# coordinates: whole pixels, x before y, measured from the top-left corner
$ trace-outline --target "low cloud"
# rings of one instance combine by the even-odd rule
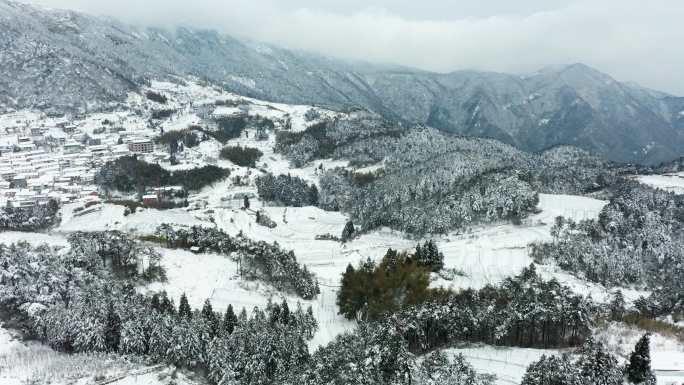
[[[219,30],[229,34],[338,57],[376,62],[393,63],[439,72],[470,69],[519,73],[528,73],[549,65],[582,62],[602,70],[623,81],[634,81],[649,87],[684,95],[684,78],[679,74],[684,65],[684,29],[681,24],[684,19],[684,0],[659,0],[647,1],[629,0],[521,1],[519,14],[510,9],[510,1],[501,2],[501,7],[482,8],[463,14],[457,5],[450,6],[441,0],[426,0],[424,9],[434,6],[434,13],[418,11],[413,2],[367,1],[342,2],[294,0],[289,2],[272,0],[144,0],[35,0],[46,6],[79,9],[90,13],[111,15],[136,24],[163,26],[188,25]]]

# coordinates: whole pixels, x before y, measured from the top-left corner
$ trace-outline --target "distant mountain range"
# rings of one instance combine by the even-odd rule
[[[546,70],[527,76],[469,71],[440,74],[398,67],[353,63],[232,38],[211,31],[179,28],[174,31],[133,27],[108,18],[97,17],[70,11],[44,9],[12,1],[0,0],[0,111],[29,108],[57,111],[94,110],[124,100],[127,94],[153,78],[163,79],[173,76],[195,76],[242,95],[286,103],[318,104],[338,108],[360,107],[409,124],[421,124],[458,134],[496,138],[526,151],[538,151],[561,144],[570,144],[595,152],[615,161],[654,164],[684,155],[684,98],[616,81],[608,76],[580,63]]]

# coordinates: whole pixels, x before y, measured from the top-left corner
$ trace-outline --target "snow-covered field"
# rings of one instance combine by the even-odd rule
[[[654,175],[642,175],[635,177],[639,182],[679,194],[684,194],[684,173],[675,173],[677,174]]]
[[[462,354],[466,360],[471,364],[478,373],[489,374],[497,375],[496,385],[501,385],[520,384],[528,366],[533,362],[539,360],[543,355],[547,356],[561,354],[559,350],[549,350],[521,348],[499,347],[483,345],[477,346],[449,349],[445,351],[448,355]]]

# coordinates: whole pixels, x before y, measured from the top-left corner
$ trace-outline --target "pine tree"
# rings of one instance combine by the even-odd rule
[[[587,382],[581,375],[579,369],[570,359],[569,355],[564,355],[560,357],[556,356],[547,356],[543,355],[540,360],[533,363],[528,367],[522,381],[521,385],[594,385]]]
[[[121,320],[119,316],[115,311],[113,302],[109,302],[107,311],[106,320],[104,331],[105,337],[105,343],[108,351],[118,351],[119,346],[121,337]]]
[[[188,319],[192,318],[192,311],[185,293],[184,292],[181,296],[179,305],[178,314],[179,317]]]
[[[354,235],[356,231],[353,223],[350,219],[346,224],[342,232],[341,238],[343,242],[345,242],[351,239]]]
[[[161,311],[161,307],[160,296],[158,293],[154,293],[151,299],[151,308],[156,311]]]
[[[655,377],[651,369],[650,349],[649,345],[650,341],[650,335],[647,333],[639,340],[630,356],[629,363],[626,369],[627,377],[630,383],[635,384],[655,384]]]
[[[610,304],[610,308],[611,318],[614,321],[621,321],[625,313],[625,302],[623,294],[621,290],[617,290],[614,295],[613,299]]]
[[[219,329],[219,322],[213,310],[213,308],[209,299],[208,298],[205,302],[201,312],[201,316],[202,316],[209,327],[210,331],[211,337],[217,336]]]
[[[276,323],[280,322],[281,312],[280,306],[277,304],[273,304],[270,308],[270,322],[272,325]]]
[[[290,316],[290,312],[288,304],[286,300],[287,299],[283,299],[281,306],[281,323],[285,325],[289,324],[291,315]]]
[[[160,306],[160,310],[162,314],[167,314],[174,315],[175,313],[175,306],[172,299],[170,299],[165,291],[164,290],[161,294]]]
[[[233,333],[238,323],[238,319],[234,312],[232,304],[229,304],[226,310],[223,321],[223,331],[228,335]]]
[[[589,337],[580,350],[580,357],[578,363],[581,369],[582,376],[591,384],[600,385],[622,385],[623,381],[622,371],[618,365],[616,358],[611,355],[606,349],[604,345],[596,341]]]
[[[249,209],[250,207],[250,201],[248,197],[246,195],[244,198],[244,201],[243,205],[245,209]]]

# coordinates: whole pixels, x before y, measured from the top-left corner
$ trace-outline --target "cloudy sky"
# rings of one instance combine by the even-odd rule
[[[337,0],[25,0],[52,7],[77,9],[90,13],[115,16],[136,24],[161,26],[188,25],[217,29],[225,33],[340,57],[406,65],[427,70],[445,72],[462,69],[473,69],[520,73],[532,72],[545,66],[577,62],[587,63],[624,81],[634,81],[643,85],[684,96],[684,0]]]

